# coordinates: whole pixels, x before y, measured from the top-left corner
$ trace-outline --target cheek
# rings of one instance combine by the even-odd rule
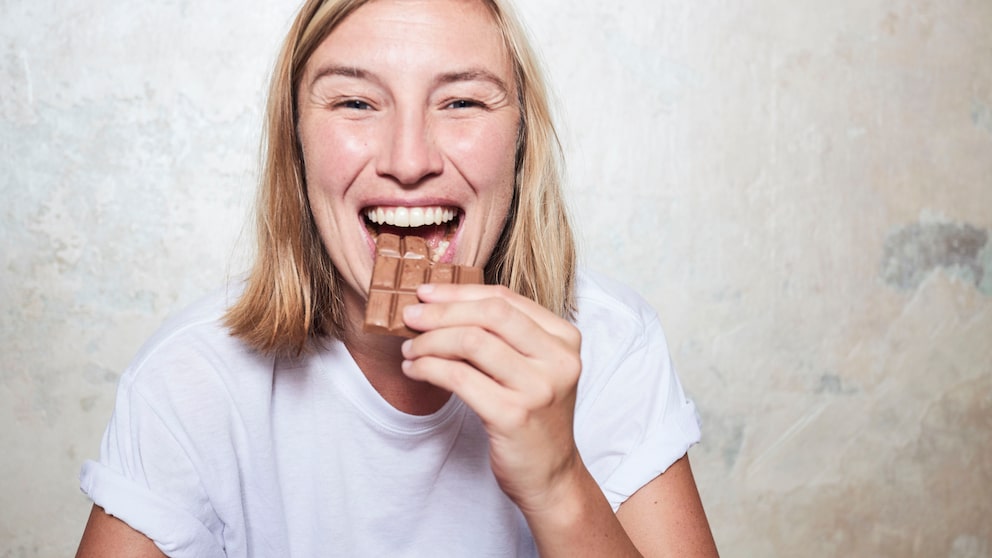
[[[366,140],[339,127],[328,126],[307,128],[300,134],[308,189],[313,195],[341,193],[352,183],[361,170],[364,163],[368,158],[369,146]]]
[[[491,126],[453,130],[447,142],[449,155],[469,181],[482,194],[482,190],[487,190],[486,194],[500,199],[504,194],[508,199],[511,193],[514,177],[516,142],[516,129],[509,130],[507,126]]]

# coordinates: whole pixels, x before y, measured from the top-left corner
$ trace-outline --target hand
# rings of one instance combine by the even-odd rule
[[[479,415],[489,435],[491,467],[502,489],[525,513],[554,506],[583,467],[574,441],[573,422],[577,383],[581,369],[580,334],[574,326],[532,301],[500,286],[474,285],[423,285],[417,294],[424,303],[407,307],[403,315],[407,326],[424,332],[403,344],[403,370],[410,378],[428,382],[456,394]]]

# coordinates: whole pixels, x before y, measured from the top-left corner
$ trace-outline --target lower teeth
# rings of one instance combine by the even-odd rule
[[[446,240],[441,240],[435,248],[431,252],[431,258],[432,262],[437,263],[440,259],[442,255],[446,252],[450,244],[450,242]]]

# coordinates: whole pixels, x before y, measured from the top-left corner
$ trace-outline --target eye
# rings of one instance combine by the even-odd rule
[[[483,106],[479,102],[467,99],[458,99],[450,102],[447,106],[447,108],[458,109],[473,108]]]
[[[357,110],[371,110],[371,105],[364,101],[357,99],[348,99],[339,103],[338,106],[342,108]]]

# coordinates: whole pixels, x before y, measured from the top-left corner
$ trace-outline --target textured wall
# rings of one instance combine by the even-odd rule
[[[992,3],[982,0],[695,0],[527,0],[524,13],[538,37],[558,92],[574,207],[586,263],[634,284],[661,311],[681,373],[704,418],[704,440],[691,454],[715,534],[725,556],[992,556],[992,27]],[[244,267],[242,231],[252,194],[263,83],[296,1],[173,0],[122,5],[111,1],[0,0],[0,362],[0,557],[69,555],[77,542],[89,505],[76,486],[80,461],[94,455],[111,407],[117,376],[145,337],[168,315]]]

